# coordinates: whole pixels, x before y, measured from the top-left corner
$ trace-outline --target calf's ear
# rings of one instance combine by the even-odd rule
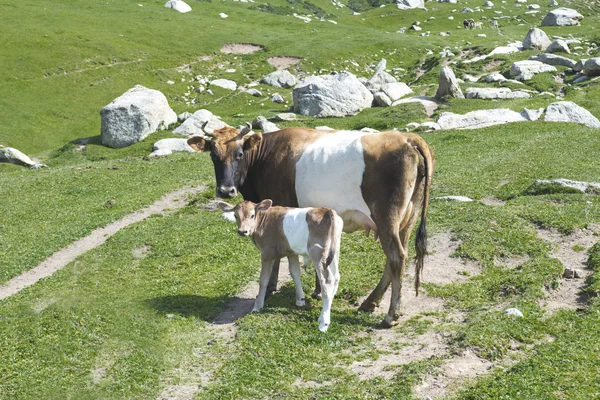
[[[257,205],[256,210],[257,211],[267,211],[272,205],[273,204],[272,200],[268,199],[262,201]]]
[[[197,152],[210,151],[211,149],[211,142],[203,137],[201,136],[193,136],[187,140],[187,144],[193,149]]]
[[[242,138],[243,142],[243,150],[246,151],[250,150],[254,148],[259,144],[262,139],[262,134],[258,132],[253,132],[251,131],[243,136]]]
[[[216,206],[224,212],[232,212],[234,208],[233,206],[225,202],[221,201],[219,201]]]

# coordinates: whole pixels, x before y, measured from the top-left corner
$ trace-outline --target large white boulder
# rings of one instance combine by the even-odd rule
[[[406,9],[423,8],[425,7],[424,2],[424,0],[397,0],[397,7],[400,9]]]
[[[530,60],[525,60],[523,61],[518,61],[512,64],[509,72],[510,76],[516,77],[516,79],[522,81],[531,79],[535,75],[540,73],[549,72],[556,72],[557,70],[555,67],[538,61]]]
[[[552,43],[548,37],[545,32],[540,29],[536,28],[531,28],[523,41],[523,48],[527,50],[528,49],[535,49],[544,50]]]
[[[530,94],[526,92],[518,90],[514,91],[508,88],[471,88],[467,88],[466,93],[466,99],[482,99],[486,100],[505,99],[525,98],[529,98]]]
[[[101,111],[101,143],[114,148],[122,148],[138,142],[157,130],[165,129],[168,125],[177,122],[177,115],[170,107],[166,98],[161,92],[139,85],[135,86],[106,106]]]
[[[555,9],[550,11],[542,21],[541,26],[565,26],[580,25],[581,20],[585,17],[573,9],[562,7]]]
[[[449,66],[446,66],[441,69],[440,75],[439,86],[435,96],[435,98],[439,100],[447,96],[460,99],[465,98],[463,94],[453,71]]]
[[[269,74],[263,78],[262,82],[269,85],[282,88],[291,88],[295,86],[297,82],[295,76],[290,73],[289,71],[285,70],[279,70],[273,72]]]
[[[398,81],[393,76],[383,70],[378,70],[371,78],[363,84],[373,93],[375,93],[383,90],[383,86],[391,83],[395,83]]]
[[[215,79],[217,80],[212,80],[210,83],[211,86],[216,86],[224,89],[231,90],[233,91],[237,89],[237,83],[234,81],[227,79]]]
[[[568,44],[565,40],[559,39],[558,39],[553,42],[546,48],[546,52],[549,53],[554,53],[561,52],[570,54],[571,52],[569,48]]]
[[[293,91],[293,108],[294,112],[305,115],[320,117],[338,117],[356,114],[366,108],[370,107],[373,101],[373,96],[369,90],[351,73],[347,72],[343,72],[335,75],[310,76],[300,81]]]
[[[393,102],[413,92],[408,85],[402,82],[392,82],[394,83],[389,83],[382,86],[382,90],[390,99]]]
[[[507,109],[491,109],[489,110],[478,110],[463,114],[456,114],[449,112],[445,112],[441,114],[437,121],[438,124],[442,130],[455,129],[476,129],[483,128],[495,125],[504,124],[512,122],[523,122],[529,120],[520,113]]]
[[[561,101],[559,102],[552,103],[546,108],[545,121],[552,122],[570,122],[582,124],[588,127],[595,128],[600,128],[600,121],[593,115],[590,112],[574,103],[569,101]]]
[[[600,75],[600,57],[594,57],[596,58],[591,58],[586,60],[583,64],[583,71],[582,69],[583,74],[590,76],[595,76]]]
[[[188,4],[181,0],[170,0],[163,6],[166,8],[170,8],[175,10],[181,13],[186,13],[192,10],[192,9]]]
[[[207,133],[212,133],[215,129],[219,129],[228,125],[219,119],[209,111],[205,109],[202,109],[197,111],[189,117],[179,126],[172,133],[185,136],[202,136]]]
[[[569,58],[549,53],[543,53],[543,54],[532,56],[531,55],[530,60],[538,61],[548,65],[555,65],[564,66],[570,68],[574,68],[578,62]]]

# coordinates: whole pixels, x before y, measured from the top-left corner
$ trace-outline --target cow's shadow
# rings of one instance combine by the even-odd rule
[[[246,314],[240,314],[236,318],[232,314],[231,320],[219,318],[231,303],[238,301],[242,302],[241,306],[250,312],[254,303],[254,299],[240,299],[235,297],[221,296],[212,296],[189,295],[181,294],[183,295],[177,295],[158,297],[146,300],[147,306],[166,316],[170,314],[179,315],[185,317],[194,317],[210,323],[230,323]],[[216,322],[218,318],[219,322]]]

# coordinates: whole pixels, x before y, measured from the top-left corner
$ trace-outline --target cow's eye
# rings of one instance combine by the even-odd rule
[[[251,219],[254,219],[255,217],[255,215],[251,215]]]
[[[237,160],[241,160],[243,157],[243,152],[239,152],[236,157]]]

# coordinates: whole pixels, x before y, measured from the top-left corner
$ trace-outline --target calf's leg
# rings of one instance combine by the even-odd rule
[[[302,288],[301,279],[301,273],[299,259],[298,255],[288,256],[289,268],[290,274],[293,280],[295,285],[296,295],[296,306],[303,307],[305,306],[305,295]]]
[[[269,281],[273,267],[276,261],[279,262],[279,259],[275,259],[270,257],[263,257],[260,275],[259,286],[259,292],[255,301],[254,307],[252,311],[255,312],[260,311],[263,307]]]

